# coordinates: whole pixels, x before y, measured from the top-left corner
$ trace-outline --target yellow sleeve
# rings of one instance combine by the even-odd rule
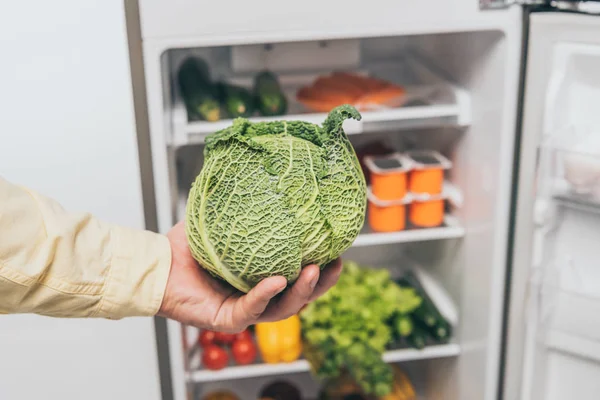
[[[131,316],[151,316],[157,313],[162,301],[171,265],[171,252],[169,242],[165,236],[146,231],[134,230],[105,223],[88,214],[67,213],[59,204],[32,191],[13,185],[0,177],[0,313],[31,313],[59,317],[94,317],[116,319]]]

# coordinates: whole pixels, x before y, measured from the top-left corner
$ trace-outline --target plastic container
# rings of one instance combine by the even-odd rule
[[[427,228],[436,227],[442,225],[444,220],[445,200],[439,197],[431,200],[420,200],[414,199],[409,206],[409,221],[414,227]]]
[[[407,178],[410,167],[410,161],[405,157],[398,153],[394,153],[386,156],[365,156],[364,161],[365,165],[369,172],[370,176],[372,193],[377,199],[386,201],[389,200],[401,200],[407,195]]]
[[[378,198],[373,194],[371,186],[369,187],[367,192],[368,202],[368,222],[371,229],[375,232],[397,232],[405,229],[406,225],[406,203],[408,200],[404,198],[399,200],[386,201]]]
[[[406,157],[411,164],[411,170],[409,178],[408,190],[412,193],[421,194],[430,194],[434,195],[442,192],[444,177],[444,171],[452,167],[452,165],[450,161],[439,153],[434,151],[412,151],[406,153]]]

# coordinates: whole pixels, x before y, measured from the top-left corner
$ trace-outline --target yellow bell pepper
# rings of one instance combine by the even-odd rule
[[[298,359],[302,353],[301,330],[300,320],[297,314],[281,321],[256,324],[255,330],[258,346],[263,360],[267,363],[292,362]]]

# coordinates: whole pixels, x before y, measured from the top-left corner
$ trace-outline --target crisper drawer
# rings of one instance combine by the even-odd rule
[[[216,40],[225,35],[236,35],[242,39],[252,41],[251,35],[264,38],[277,33],[281,40],[286,33],[292,39],[337,36],[365,36],[385,32],[417,32],[438,31],[444,26],[457,27],[462,20],[462,26],[475,23],[477,18],[482,18],[474,2],[455,0],[408,0],[402,1],[378,0],[344,3],[336,1],[308,0],[295,2],[272,0],[204,2],[193,0],[139,0],[142,34],[144,39],[164,39],[174,41],[178,38],[192,39],[209,36]]]

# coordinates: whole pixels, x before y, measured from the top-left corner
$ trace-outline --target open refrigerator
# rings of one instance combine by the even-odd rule
[[[183,217],[189,187],[202,165],[205,136],[232,124],[228,118],[213,122],[190,119],[176,81],[177,71],[187,57],[195,56],[207,61],[213,78],[248,87],[257,72],[266,69],[276,73],[289,102],[287,114],[274,117],[251,116],[251,120],[299,120],[322,123],[326,114],[309,110],[294,98],[299,89],[325,74],[340,70],[377,77],[404,87],[409,96],[406,104],[363,111],[361,122],[349,121],[343,126],[357,152],[375,143],[393,151],[432,150],[442,154],[452,162],[445,176],[446,207],[441,225],[427,228],[410,227],[393,232],[373,232],[368,223],[343,258],[396,272],[413,269],[444,316],[454,325],[451,341],[421,349],[399,348],[384,353],[385,361],[403,366],[422,399],[553,399],[571,395],[581,399],[596,398],[600,390],[600,328],[593,317],[600,306],[600,277],[593,266],[598,230],[600,148],[595,148],[600,123],[596,107],[600,94],[600,18],[593,16],[597,2],[562,2],[527,4],[499,1],[376,1],[354,5],[308,0],[296,5],[265,0],[248,4],[212,4],[209,8],[193,1],[139,0],[138,8],[151,148],[151,183],[159,231],[164,232]],[[317,398],[319,388],[305,360],[279,364],[231,365],[217,372],[203,368],[200,362],[196,329],[171,321],[158,320],[157,327],[163,399],[198,399],[214,389],[231,388],[242,400],[256,399],[262,386],[277,378],[297,383],[306,399]]]

